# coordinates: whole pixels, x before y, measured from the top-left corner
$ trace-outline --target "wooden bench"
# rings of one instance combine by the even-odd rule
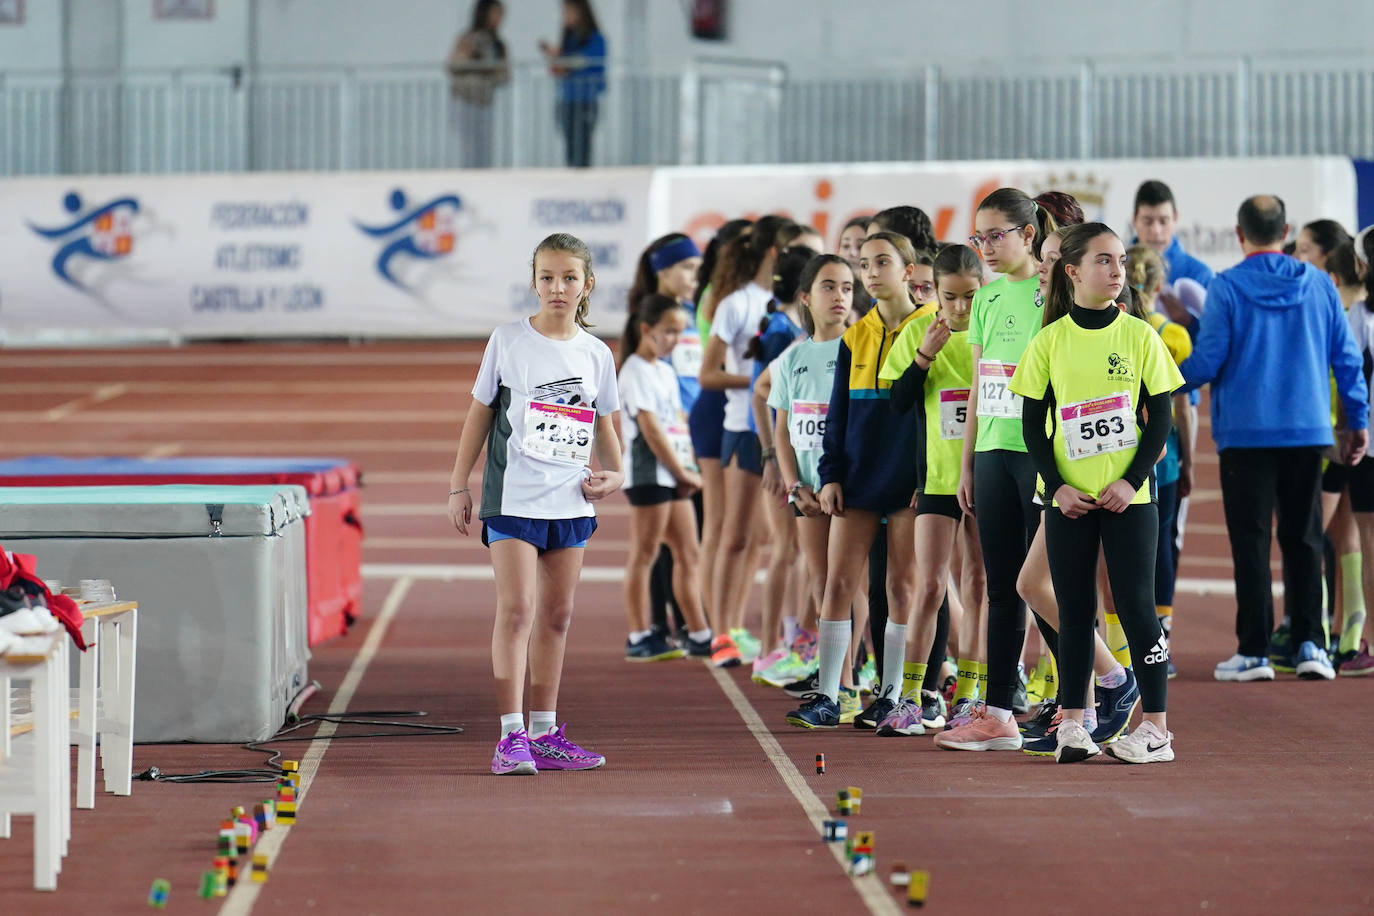
[[[66,855],[70,830],[70,794],[71,772],[67,757],[70,740],[70,718],[68,714],[69,643],[66,632],[60,630],[56,633],[32,638],[39,650],[29,654],[0,654],[0,691],[5,699],[0,721],[0,837],[9,837],[11,814],[34,815],[34,888],[41,890],[55,890],[62,857]],[[17,739],[10,737],[10,684],[17,679],[32,683],[33,728]]]
[[[134,722],[134,697],[137,641],[137,602],[117,601],[102,604],[80,603],[84,618],[82,631],[89,648],[80,658],[76,704],[78,722],[71,741],[78,746],[76,807],[85,809],[95,807],[95,753],[98,745],[105,792],[126,796],[131,795]]]

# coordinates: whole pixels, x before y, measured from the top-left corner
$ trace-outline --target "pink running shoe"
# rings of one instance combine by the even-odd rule
[[[773,666],[788,656],[789,650],[779,647],[764,655],[760,655],[752,664],[751,680],[755,683],[767,686],[775,686],[761,676]]]
[[[1344,662],[1339,665],[1338,672],[1341,676],[1356,677],[1374,675],[1374,656],[1370,655],[1367,641],[1362,641],[1360,650],[1356,656]]]
[[[492,763],[492,773],[496,775],[535,775],[538,769],[531,752],[530,743],[525,729],[518,729],[505,735],[498,744]]]
[[[1005,750],[1019,750],[1022,745],[1022,738],[1015,718],[1009,718],[1005,723],[988,713],[985,707],[980,705],[975,710],[968,723],[936,735],[935,744],[942,749],[974,751]]]
[[[536,767],[541,770],[583,770],[599,768],[605,764],[605,757],[586,750],[567,739],[564,735],[566,724],[547,734],[530,742],[529,747]]]

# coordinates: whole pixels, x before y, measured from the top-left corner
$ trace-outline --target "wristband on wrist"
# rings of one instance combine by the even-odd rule
[[[788,490],[788,494],[795,497],[805,485],[799,480],[794,482]]]
[[[460,494],[465,493],[470,493],[470,488],[461,488],[463,489],[450,490],[448,495],[451,496]]]
[[[917,355],[927,360],[927,362],[932,363],[935,361],[935,356],[927,355],[918,347],[916,351]]]
[[[766,448],[761,448],[760,456],[762,460],[766,461],[773,460],[776,455],[776,449],[772,447],[768,447]]]

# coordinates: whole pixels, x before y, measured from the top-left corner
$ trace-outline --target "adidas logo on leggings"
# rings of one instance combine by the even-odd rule
[[[1144,660],[1146,664],[1161,664],[1166,663],[1169,659],[1168,641],[1166,636],[1161,636],[1155,645],[1146,656]]]

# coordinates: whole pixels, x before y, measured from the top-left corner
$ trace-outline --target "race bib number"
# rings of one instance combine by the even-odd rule
[[[698,378],[703,360],[703,348],[698,340],[683,340],[676,345],[670,353],[670,361],[675,374],[680,377],[691,378]]]
[[[585,466],[590,462],[595,419],[595,409],[588,407],[529,401],[525,413],[523,450],[526,455],[566,464]]]
[[[1011,391],[1008,386],[1016,368],[1016,364],[992,360],[980,360],[978,364],[978,399],[977,416],[984,417],[1019,418],[1022,414],[1022,398]]]
[[[1059,413],[1064,432],[1066,458],[1073,460],[1135,448],[1138,443],[1135,419],[1129,394],[1121,393],[1109,397],[1078,402],[1060,408]]]
[[[828,412],[828,402],[794,401],[790,412],[791,441],[795,451],[822,451]]]
[[[969,389],[944,389],[939,392],[940,435],[943,440],[958,440],[963,438],[966,425]]]
[[[691,442],[689,429],[687,425],[679,419],[664,425],[664,431],[678,463],[682,468],[694,471],[698,470]]]

